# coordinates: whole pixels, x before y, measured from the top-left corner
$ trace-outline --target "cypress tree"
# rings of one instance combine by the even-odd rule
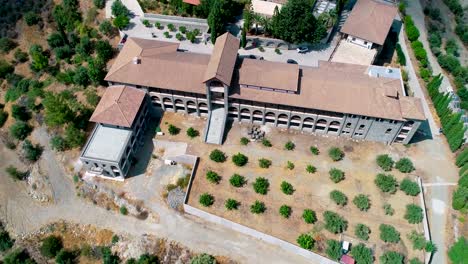
[[[465,148],[457,155],[456,160],[456,164],[458,167],[462,167],[463,166],[467,163],[468,163],[468,148]]]

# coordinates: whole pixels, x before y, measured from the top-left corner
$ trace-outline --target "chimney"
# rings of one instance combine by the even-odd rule
[[[141,62],[140,58],[138,57],[133,57],[133,61],[132,59],[133,63],[134,64],[140,64]]]
[[[394,71],[389,67],[387,67],[386,70],[387,73],[391,73]]]

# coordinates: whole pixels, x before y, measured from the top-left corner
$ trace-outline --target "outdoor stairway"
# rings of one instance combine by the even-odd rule
[[[222,142],[223,137],[226,118],[226,113],[224,108],[222,107],[218,107],[220,108],[216,108],[212,109],[207,125],[206,131],[205,140],[206,143],[215,144],[221,144]]]

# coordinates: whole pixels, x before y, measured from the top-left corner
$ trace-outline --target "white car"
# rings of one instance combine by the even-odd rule
[[[305,53],[309,50],[308,47],[299,47],[295,50],[299,53]]]

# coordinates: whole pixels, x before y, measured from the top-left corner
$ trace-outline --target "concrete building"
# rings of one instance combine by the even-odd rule
[[[135,159],[135,154],[138,149],[143,143],[143,136],[146,129],[149,116],[149,100],[144,91],[126,86],[121,85],[108,87],[91,117],[90,121],[95,122],[96,125],[81,154],[80,159],[88,173],[94,174],[119,180],[123,180],[128,173],[132,164]]]
[[[178,44],[151,40],[131,38],[127,41],[105,79],[112,85],[126,85],[141,89],[147,93],[151,99],[152,105],[163,110],[208,117],[208,121],[203,135],[206,142],[216,144],[222,144],[225,124],[228,118],[239,122],[270,125],[284,128],[293,129],[312,134],[324,134],[389,143],[409,143],[421,123],[425,118],[420,99],[406,96],[399,69],[328,62],[321,61],[317,67],[311,67],[237,57],[239,40],[227,33],[217,39],[212,55],[192,53],[178,50]]]

